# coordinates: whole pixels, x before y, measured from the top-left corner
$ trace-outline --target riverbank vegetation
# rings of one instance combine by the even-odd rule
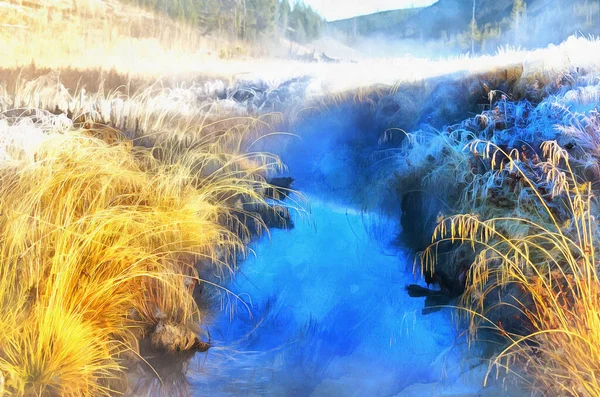
[[[482,113],[461,123],[438,130],[431,128],[409,134],[397,159],[396,186],[404,201],[402,210],[414,212],[404,220],[408,224],[413,217],[428,220],[411,244],[424,251],[420,255],[423,273],[428,282],[439,283],[443,291],[454,291],[459,311],[466,320],[473,341],[490,331],[501,339],[498,353],[492,357],[488,377],[505,376],[516,378],[535,395],[577,396],[598,394],[597,362],[599,341],[595,325],[600,315],[597,252],[597,214],[598,174],[597,157],[599,82],[596,72],[580,73],[572,68],[556,78],[541,97],[533,96],[543,82],[536,80],[522,96],[507,87],[505,92],[489,90],[489,106]],[[415,190],[421,198],[431,196],[433,200],[414,200]],[[433,234],[433,244],[426,242]]]
[[[322,22],[309,8],[270,1],[224,2],[202,1],[157,2],[135,1],[146,9],[142,12],[130,2],[57,1],[43,7],[0,4],[0,53],[0,125],[0,386],[10,396],[81,395],[110,395],[128,390],[124,374],[132,362],[145,363],[140,344],[162,353],[205,351],[211,343],[203,328],[215,311],[213,303],[223,296],[247,310],[247,303],[225,289],[224,284],[234,274],[252,236],[265,231],[267,224],[284,227],[289,220],[288,205],[276,200],[269,178],[284,168],[278,156],[262,151],[281,125],[292,127],[309,114],[347,106],[344,118],[360,117],[357,131],[332,132],[313,129],[315,141],[331,155],[353,139],[343,159],[356,162],[339,172],[324,160],[332,185],[342,180],[361,185],[362,197],[390,198],[390,191],[397,196],[410,247],[422,253],[422,274],[456,302],[473,339],[489,329],[502,340],[488,377],[520,374],[522,383],[542,395],[598,395],[598,325],[600,290],[597,275],[597,213],[600,82],[598,41],[573,37],[562,45],[532,52],[506,49],[491,57],[462,57],[436,61],[411,57],[353,62],[304,63],[285,60],[255,60],[251,63],[220,59],[242,57],[265,35],[284,32],[299,43],[317,36]],[[364,173],[378,168],[377,179]]]
[[[9,96],[5,91],[0,105],[1,193],[0,227],[4,236],[0,244],[0,314],[0,370],[6,395],[23,396],[59,395],[63,396],[112,395],[127,388],[123,375],[127,362],[139,360],[139,340],[147,340],[155,352],[206,350],[209,345],[201,329],[206,312],[198,307],[211,303],[205,287],[222,285],[235,271],[237,258],[245,255],[248,238],[264,229],[263,215],[269,213],[270,205],[265,202],[266,178],[283,167],[276,156],[248,151],[248,146],[268,130],[268,119],[228,116],[222,109],[213,115],[202,106],[189,109],[171,108],[157,90],[131,97],[99,93],[88,97],[82,91],[72,96],[44,78],[18,86]]]

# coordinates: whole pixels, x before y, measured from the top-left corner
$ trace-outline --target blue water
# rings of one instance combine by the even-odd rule
[[[204,354],[198,354],[190,364],[187,374],[193,396],[238,396],[243,395],[278,396],[371,396],[402,395],[402,390],[410,384],[438,382],[455,369],[459,360],[456,347],[461,344],[448,309],[425,316],[421,314],[423,300],[409,298],[404,289],[406,284],[415,282],[412,272],[412,260],[391,244],[399,228],[395,221],[360,212],[352,208],[310,195],[311,216],[296,215],[294,230],[275,230],[252,245],[256,255],[249,258],[241,265],[241,272],[228,287],[251,306],[252,317],[243,303],[229,304],[209,329],[214,347]],[[230,303],[237,301],[230,295]]]

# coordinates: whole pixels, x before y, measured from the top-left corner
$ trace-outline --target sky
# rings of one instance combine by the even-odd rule
[[[438,0],[304,0],[305,4],[309,5],[329,21],[354,17],[358,15],[365,15],[381,11],[404,8],[427,6],[436,2]]]

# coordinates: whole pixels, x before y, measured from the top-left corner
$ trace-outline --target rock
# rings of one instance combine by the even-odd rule
[[[409,248],[417,252],[423,250],[431,243],[431,239],[434,229],[437,224],[437,216],[443,208],[441,202],[436,198],[417,190],[404,193],[401,198],[401,208],[402,212],[401,219],[401,223],[403,231],[402,236],[403,243]]]
[[[272,199],[278,200],[282,200],[288,197],[294,181],[293,177],[277,177],[269,179],[268,183],[272,186],[266,189],[265,193],[265,197]]]
[[[183,326],[161,320],[156,326],[150,337],[150,345],[153,350],[171,353],[189,350],[194,347],[199,343],[195,333],[187,329]]]

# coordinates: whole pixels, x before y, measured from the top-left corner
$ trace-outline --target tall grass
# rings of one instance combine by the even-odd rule
[[[515,194],[521,195],[522,199],[535,201],[539,211],[531,217],[501,216],[488,219],[469,214],[451,216],[441,221],[434,233],[434,243],[423,252],[422,261],[425,270],[432,270],[436,263],[436,248],[444,241],[468,244],[477,254],[468,274],[465,293],[460,303],[468,312],[470,334],[475,338],[481,329],[490,328],[506,338],[506,347],[492,359],[488,376],[510,373],[522,374],[524,381],[534,393],[547,396],[600,396],[600,283],[597,272],[597,252],[598,227],[596,218],[597,208],[591,184],[578,178],[571,166],[568,153],[553,140],[542,144],[544,160],[534,165],[543,177],[540,181],[531,176],[530,164],[521,162],[518,152],[507,153],[492,144],[476,140],[469,145],[472,151],[491,161],[496,167],[495,178],[515,178],[521,185]],[[506,313],[517,313],[515,317],[492,322],[487,315],[494,310]],[[495,163],[494,158],[499,152],[506,161],[502,163]],[[513,232],[521,227],[528,231],[523,234]],[[558,210],[555,203],[567,211]],[[504,323],[514,322],[510,328]]]
[[[39,66],[89,68],[102,66],[107,69],[115,68],[121,71],[130,71],[142,74],[162,74],[169,63],[189,66],[207,59],[216,58],[221,50],[237,49],[252,52],[249,45],[227,38],[202,35],[199,28],[117,0],[55,0],[51,1],[34,0],[25,2],[11,1],[0,3],[0,65],[4,67],[24,66],[33,63]],[[165,59],[169,62],[161,61],[158,68],[157,60]]]
[[[8,396],[46,396],[108,395],[126,387],[122,384],[123,358],[137,353],[137,341],[159,325],[179,327],[184,330],[180,339],[163,342],[165,349],[187,350],[197,341],[195,332],[203,317],[192,295],[193,286],[200,282],[198,266],[216,266],[213,271],[223,275],[234,272],[234,258],[245,253],[244,243],[250,232],[236,214],[244,213],[241,203],[255,202],[264,203],[262,196],[267,173],[282,166],[276,157],[258,153],[243,154],[243,144],[248,126],[231,129],[203,140],[201,132],[183,146],[168,139],[152,139],[147,147],[137,145],[117,130],[92,123],[78,127],[63,116],[54,116],[42,111],[20,111],[19,116],[0,119],[0,231],[0,369]]]

